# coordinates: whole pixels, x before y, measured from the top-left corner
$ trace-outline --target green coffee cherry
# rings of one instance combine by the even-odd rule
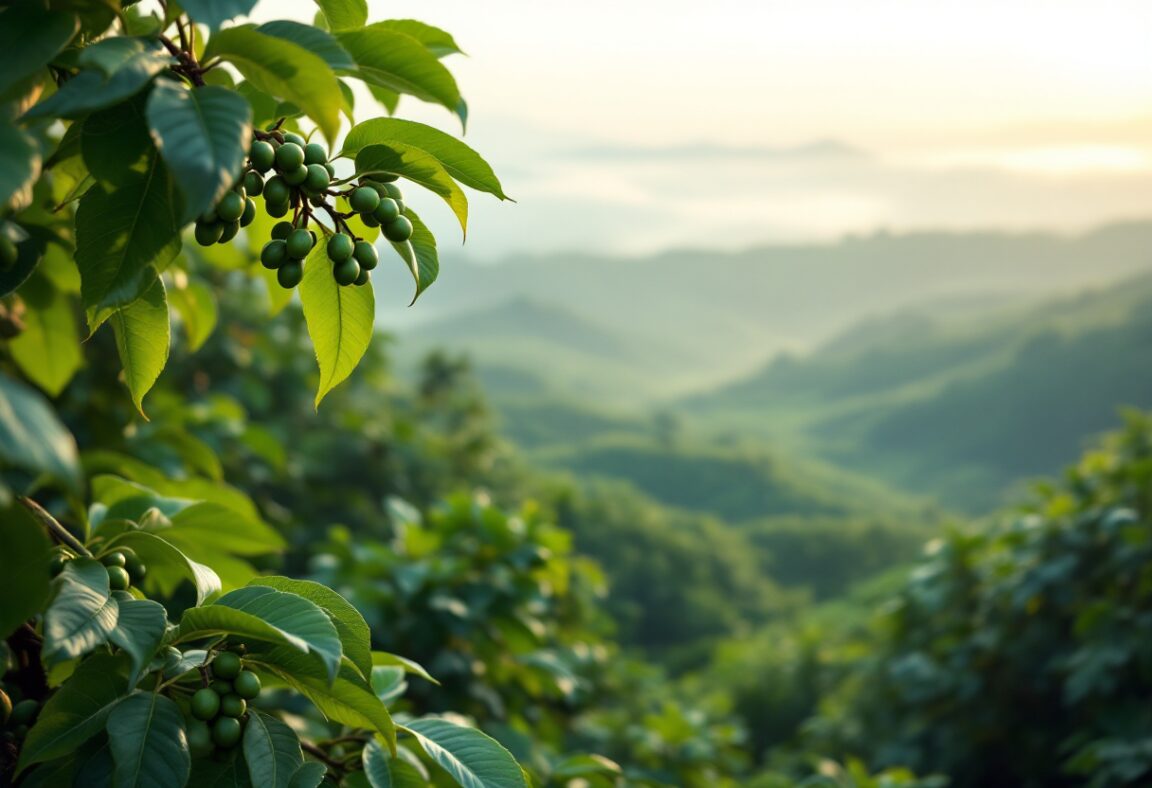
[[[239,222],[241,227],[247,227],[254,219],[256,215],[256,206],[254,201],[250,198],[246,198],[244,211]]]
[[[399,201],[403,199],[403,194],[400,188],[392,183],[381,183],[385,195]]]
[[[147,569],[144,563],[140,559],[135,556],[128,556],[125,568],[129,575],[130,579],[132,585],[139,585],[144,579],[147,573]]]
[[[368,227],[379,227],[381,223],[375,218],[373,214],[362,214],[360,217],[361,221]]]
[[[356,286],[362,286],[368,283],[370,277],[369,272],[365,269],[361,268],[360,273],[356,279],[353,284]]]
[[[258,676],[253,672],[246,670],[242,670],[236,677],[233,683],[234,691],[237,696],[246,700],[250,700],[255,698],[259,695],[261,688],[261,682]]]
[[[352,238],[344,233],[336,233],[329,238],[326,249],[329,259],[337,263],[349,259],[353,254],[355,246]]]
[[[265,207],[266,212],[273,218],[280,218],[284,216],[290,211],[290,203],[286,201],[282,203],[267,203]]]
[[[307,230],[303,228],[297,228],[290,234],[286,240],[287,252],[289,257],[300,260],[306,258],[314,246],[314,236]]]
[[[328,161],[328,153],[325,147],[318,143],[309,143],[304,146],[304,164],[317,164],[322,165]]]
[[[298,168],[288,171],[283,172],[284,181],[291,186],[300,186],[307,180],[308,174],[308,166],[301,164]]]
[[[385,224],[395,220],[401,215],[399,205],[396,200],[390,197],[384,197],[379,200],[376,208],[373,213],[373,217],[379,224]]]
[[[228,681],[230,681],[240,673],[242,666],[241,660],[239,656],[233,652],[229,651],[223,651],[218,653],[212,663],[212,672],[214,677]]]
[[[247,707],[246,701],[237,694],[234,693],[226,695],[220,699],[220,714],[224,716],[238,718],[243,716],[246,711]]]
[[[222,697],[232,692],[233,688],[231,682],[218,678],[214,678],[210,683],[209,688],[219,696]]]
[[[219,217],[217,214],[215,206],[213,206],[205,211],[198,219],[198,222],[206,224],[212,224],[219,221]]]
[[[275,238],[265,244],[261,251],[260,257],[261,263],[264,267],[270,270],[278,269],[288,258],[286,243],[283,239]]]
[[[206,722],[199,720],[193,720],[187,727],[187,739],[191,755],[196,758],[202,758],[211,754],[214,749],[214,744],[211,727]]]
[[[117,566],[105,567],[109,580],[109,586],[111,590],[127,590],[131,583],[130,577],[124,568]]]
[[[329,162],[324,162],[323,165],[329,174],[330,178],[333,179],[336,177],[335,171],[335,167]]]
[[[100,560],[102,564],[107,567],[123,567],[127,564],[127,559],[124,553],[119,551],[115,551],[102,556]]]
[[[368,271],[373,270],[378,264],[379,259],[377,251],[373,244],[366,241],[359,241],[355,243],[354,256],[363,271]]]
[[[40,708],[39,702],[33,699],[24,699],[13,705],[11,713],[9,717],[9,725],[14,726],[25,724],[29,724],[35,719],[39,712]]]
[[[245,174],[243,181],[243,185],[246,195],[251,196],[258,196],[262,193],[264,185],[264,179],[258,172],[250,171]]]
[[[354,190],[349,197],[349,204],[352,209],[358,213],[369,213],[375,210],[379,204],[381,199],[380,195],[373,189],[365,186],[361,186]]]
[[[296,170],[304,164],[304,151],[302,146],[292,142],[285,142],[275,151],[275,165],[278,170],[282,172],[287,172]]]
[[[210,688],[203,688],[196,691],[193,695],[190,702],[190,709],[193,716],[199,720],[206,721],[215,718],[221,709],[221,696]]]
[[[254,168],[262,173],[267,171],[272,168],[275,162],[275,150],[271,144],[266,141],[259,140],[253,142],[249,151],[249,160]]]
[[[303,277],[303,266],[301,260],[289,259],[277,270],[277,281],[283,288],[288,289],[296,287],[301,281]]]
[[[285,143],[292,143],[297,145],[302,149],[306,147],[307,143],[306,139],[302,136],[293,132],[284,132],[283,136]]]
[[[382,225],[382,232],[388,240],[398,243],[406,241],[411,237],[413,230],[413,225],[407,217],[401,216],[388,223]]]
[[[306,177],[303,183],[303,188],[310,192],[319,193],[327,189],[330,183],[330,177],[326,169],[322,165],[315,163],[307,165],[307,170]]]
[[[282,221],[275,224],[271,232],[271,239],[285,240],[295,227],[291,222],[286,221]]]
[[[221,748],[231,748],[239,742],[242,731],[241,721],[233,717],[221,716],[215,722],[212,727],[212,741]]]
[[[359,276],[361,270],[358,262],[352,256],[334,264],[333,273],[334,278],[338,284],[345,286],[353,284]]]
[[[210,246],[219,241],[224,231],[224,225],[218,222],[210,223],[197,222],[195,226],[194,233],[196,241],[203,246]]]
[[[224,243],[231,241],[238,233],[241,225],[239,221],[233,221],[224,224],[222,233],[219,242]]]
[[[267,203],[272,204],[288,203],[291,196],[291,191],[288,185],[281,176],[277,175],[269,179],[264,185],[263,195]]]
[[[238,221],[243,214],[244,210],[244,197],[236,192],[228,192],[220,201],[216,207],[216,212],[220,220],[225,223]]]

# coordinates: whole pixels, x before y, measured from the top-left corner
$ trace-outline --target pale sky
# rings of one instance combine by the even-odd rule
[[[732,247],[877,229],[997,227],[1077,230],[1115,218],[1152,216],[1152,4],[1144,0],[738,0],[639,2],[612,0],[548,3],[519,0],[369,0],[372,19],[413,17],[449,29],[469,56],[448,58],[472,110],[467,140],[488,157],[519,204],[503,205],[476,194],[467,252],[474,257],[574,249],[632,254],[685,245]],[[308,0],[263,1],[256,17],[311,16],[315,7]],[[399,114],[459,131],[447,112],[406,99]],[[798,155],[791,150],[830,139],[857,152],[827,148]],[[429,206],[441,234],[452,238],[448,211]]]

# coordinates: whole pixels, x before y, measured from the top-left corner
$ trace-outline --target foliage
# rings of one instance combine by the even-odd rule
[[[1068,473],[1063,485],[1048,485],[1031,511],[996,529],[953,533],[941,539],[898,596],[883,621],[882,635],[860,676],[853,712],[839,724],[846,741],[876,761],[944,770],[958,787],[996,784],[1121,786],[1146,784],[1152,771],[1148,750],[1152,721],[1143,702],[1149,691],[1149,569],[1152,565],[1148,492],[1152,477],[1152,419],[1132,414],[1126,430],[1112,436]]]

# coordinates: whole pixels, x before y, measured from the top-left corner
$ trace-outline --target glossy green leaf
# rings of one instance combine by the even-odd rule
[[[42,658],[48,666],[62,660],[80,657],[105,642],[118,621],[119,605],[111,596],[108,575],[103,565],[94,560],[79,558],[67,562],[62,572],[53,582],[53,598],[44,616]]]
[[[456,216],[464,233],[467,229],[468,204],[466,195],[436,157],[421,149],[397,142],[385,144],[371,144],[359,150],[355,156],[356,172],[383,172],[397,174],[426,188],[438,195],[446,202]]]
[[[45,474],[64,483],[77,492],[81,486],[76,444],[72,436],[60,422],[44,398],[32,389],[0,373],[0,467],[13,468],[33,474]]]
[[[190,351],[195,352],[201,348],[216,326],[218,319],[218,311],[216,299],[210,287],[202,280],[185,276],[174,278],[173,286],[167,289],[169,305],[175,309]]]
[[[129,184],[149,167],[155,151],[144,116],[145,100],[142,95],[93,113],[80,124],[80,149],[84,163],[90,174],[100,182],[111,187]]]
[[[324,666],[329,680],[335,677],[340,665],[342,647],[335,627],[324,611],[311,602],[297,595],[259,586],[250,586],[227,593],[210,605],[189,610],[184,614],[179,631],[179,640],[184,641],[212,634],[233,634],[291,646],[299,651],[316,656]]]
[[[458,725],[439,718],[428,717],[410,721],[403,729],[413,734],[429,757],[448,772],[456,782],[464,788],[528,788],[523,772],[511,754],[495,740],[475,729]]]
[[[133,303],[155,284],[157,275],[179,252],[181,245],[177,212],[168,172],[158,157],[153,157],[147,169],[113,191],[96,184],[80,201],[76,219],[77,246],[76,261],[80,271],[82,301],[87,311],[90,331],[94,331],[116,310]]]
[[[351,373],[365,353],[372,339],[375,307],[372,285],[342,287],[336,283],[323,243],[318,243],[306,261],[303,281],[299,287],[300,297],[309,334],[312,340],[320,371],[320,381],[314,404],[318,407],[323,397]]]
[[[51,544],[43,528],[21,504],[15,503],[0,511],[0,573],[6,580],[4,604],[0,609],[0,638],[5,638],[24,622],[41,610],[49,595],[49,569]]]
[[[197,22],[204,24],[215,30],[224,22],[239,16],[246,15],[253,9],[257,0],[181,0],[181,5],[191,18]]]
[[[129,686],[134,688],[143,670],[148,665],[159,646],[165,634],[167,625],[167,615],[164,607],[156,601],[135,599],[125,592],[114,592],[119,604],[119,615],[117,625],[109,635],[109,640],[129,655],[132,661],[132,670],[129,680]]]
[[[327,771],[326,767],[322,764],[314,761],[310,761],[303,764],[293,775],[289,783],[289,788],[318,788],[321,784]]]
[[[274,576],[263,576],[252,581],[249,585],[264,586],[298,595],[314,603],[328,614],[340,637],[344,654],[360,671],[365,678],[370,676],[373,665],[373,654],[371,650],[371,632],[361,613],[342,596],[328,587],[313,581]]]
[[[91,49],[106,48],[118,59],[125,51],[124,42],[135,44],[132,51],[122,59],[114,72],[108,75],[97,68],[86,68],[65,82],[55,93],[33,106],[23,117],[30,119],[57,117],[75,119],[99,109],[117,104],[135,95],[172,62],[171,57],[160,46],[144,39],[121,38],[102,41],[92,45]],[[86,51],[89,56],[95,53]]]
[[[146,115],[153,139],[183,196],[183,220],[188,222],[213,207],[234,184],[242,169],[251,140],[251,109],[247,101],[232,89],[210,85],[191,89],[166,78],[157,82],[148,99]]]
[[[25,2],[10,5],[0,13],[0,94],[6,93],[9,89],[47,66],[52,59],[72,38],[79,29],[79,22],[73,14],[47,9],[40,3]]]
[[[207,788],[253,788],[247,767],[242,757],[232,757],[219,760],[212,758],[198,758],[193,761],[189,788],[203,786]]]
[[[263,788],[289,788],[294,775],[303,764],[303,757],[299,740],[295,732],[283,722],[271,716],[255,710],[249,716],[245,725],[242,744],[244,756],[252,783]]]
[[[383,28],[393,30],[407,35],[418,41],[436,57],[443,57],[454,54],[464,54],[451,34],[444,30],[417,20],[409,19],[395,19],[374,23],[373,27]]]
[[[190,774],[191,762],[182,714],[175,702],[155,692],[136,692],[117,705],[108,717],[107,728],[114,767],[113,783],[116,788],[168,788],[185,785]]]
[[[401,243],[389,242],[405,262],[416,284],[416,290],[411,303],[415,302],[424,291],[437,279],[439,271],[438,251],[435,237],[414,211],[408,208],[405,213],[413,226],[413,232],[409,240]]]
[[[412,765],[394,757],[374,739],[363,748],[363,769],[372,788],[424,788],[429,784]]]
[[[395,741],[395,725],[386,707],[377,697],[350,661],[344,660],[334,681],[329,681],[324,671],[312,660],[298,651],[281,646],[251,649],[246,658],[249,663],[257,663],[309,699],[326,718],[353,727],[378,731],[392,747]]]
[[[30,278],[21,289],[21,296],[27,308],[24,317],[24,331],[9,342],[8,347],[14,361],[31,381],[52,396],[59,394],[81,366],[83,359],[79,342],[79,332],[74,305],[71,298],[57,289],[47,277],[38,273]]]
[[[396,118],[375,118],[356,125],[349,132],[343,144],[342,155],[354,155],[369,145],[396,142],[423,150],[437,159],[448,173],[463,185],[507,199],[499,180],[488,163],[472,148],[448,134],[425,124]]]
[[[172,529],[162,532],[165,537],[181,543],[194,542],[211,542],[212,551],[245,556],[263,555],[283,550],[286,544],[282,536],[272,527],[258,518],[243,514],[219,503],[204,501],[193,503],[170,516]]]
[[[41,169],[41,156],[39,147],[34,138],[18,128],[0,119],[0,208],[4,207],[15,196],[28,190],[39,176]]]
[[[367,83],[442,105],[455,113],[461,98],[455,79],[445,66],[422,43],[403,32],[380,25],[371,25],[363,29],[338,33],[336,37],[360,67],[355,75]]]
[[[314,26],[288,20],[277,20],[260,25],[256,30],[261,33],[290,41],[319,56],[334,70],[351,70],[356,68],[356,64],[351,57],[331,34]]]
[[[125,380],[135,407],[144,416],[142,400],[158,378],[168,360],[170,337],[170,322],[163,281],[157,276],[151,285],[138,300],[112,314],[111,319]]]
[[[388,652],[372,651],[371,658],[373,666],[396,666],[401,668],[407,673],[418,676],[436,685],[440,684],[423,666],[413,660]]]
[[[371,685],[377,696],[386,704],[401,696],[407,689],[404,670],[396,666],[374,666],[371,673]]]
[[[253,28],[241,27],[220,31],[212,37],[206,50],[206,57],[219,56],[231,63],[259,90],[298,105],[311,118],[315,121],[330,142],[334,142],[339,131],[339,115],[342,101],[336,76],[321,57],[290,41],[262,33]]]
[[[366,23],[368,14],[367,0],[315,0],[322,12],[330,30],[339,31],[360,28]]]
[[[103,730],[109,713],[128,691],[127,662],[123,657],[97,653],[81,662],[74,673],[46,703],[35,724],[29,731],[21,752],[18,768],[22,770],[34,764],[60,757],[73,752],[89,739]]]
[[[131,547],[148,567],[148,573],[144,581],[144,589],[148,594],[172,595],[181,582],[187,581],[193,585],[196,591],[196,603],[201,604],[208,597],[221,590],[221,582],[214,570],[191,559],[164,538],[155,534],[132,530],[115,539],[114,544]]]

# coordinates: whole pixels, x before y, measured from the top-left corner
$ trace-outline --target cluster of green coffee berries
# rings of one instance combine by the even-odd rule
[[[246,719],[247,702],[257,697],[261,690],[261,681],[255,673],[244,669],[242,658],[234,651],[221,651],[216,654],[210,665],[211,681],[192,695],[189,708],[193,718],[187,728],[189,747],[193,756],[202,757],[211,754],[216,748],[227,749],[235,746],[241,739]]]
[[[98,557],[108,574],[110,590],[126,591],[130,586],[139,585],[147,574],[147,567],[130,547],[119,547]],[[63,570],[65,563],[75,557],[71,553],[60,551],[51,558],[50,570],[53,578]]]
[[[230,192],[196,223],[196,239],[203,245],[229,241],[253,220],[256,208],[252,198],[262,195],[267,213],[274,218],[292,217],[276,224],[260,255],[262,265],[277,272],[277,280],[282,287],[293,288],[303,280],[303,264],[318,242],[317,233],[307,227],[316,218],[313,209],[324,209],[335,227],[332,231],[320,225],[327,237],[326,250],[335,281],[342,286],[366,284],[379,259],[373,244],[356,236],[346,220],[356,214],[369,227],[379,227],[386,239],[398,243],[410,240],[414,226],[404,214],[403,196],[391,173],[367,174],[346,188],[334,188],[335,170],[323,145],[275,128],[258,134],[250,148],[245,169]],[[327,201],[326,197],[341,198],[347,202],[349,212],[339,213]]]
[[[35,699],[26,698],[13,704],[9,694],[9,687],[5,684],[0,683],[0,721],[3,725],[3,733],[1,737],[6,743],[24,739],[40,711],[42,705]]]

